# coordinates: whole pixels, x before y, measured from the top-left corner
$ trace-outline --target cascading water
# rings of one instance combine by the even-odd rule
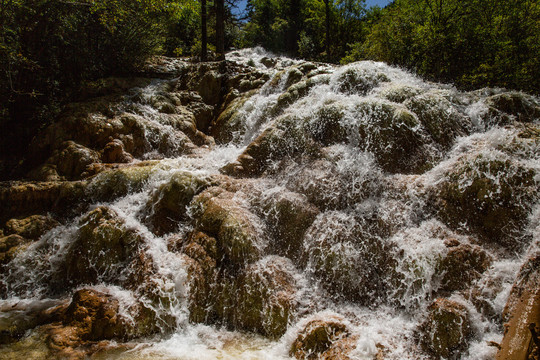
[[[152,71],[179,74],[174,80],[153,80],[138,84],[107,108],[88,105],[82,118],[84,135],[69,126],[71,120],[60,120],[42,138],[63,144],[33,176],[40,180],[54,180],[60,184],[52,215],[60,221],[33,242],[15,231],[17,222],[6,222],[2,246],[9,250],[8,241],[19,241],[9,256],[2,253],[0,332],[11,344],[0,347],[0,358],[80,357],[89,354],[98,359],[271,359],[286,358],[365,359],[493,358],[503,337],[503,310],[521,266],[539,251],[540,102],[532,96],[489,89],[463,93],[451,87],[426,82],[402,70],[370,61],[337,67],[276,57],[259,49],[247,49],[228,54],[228,78],[221,78],[217,69],[175,61],[155,66]],[[85,172],[62,173],[59,159],[74,141],[90,155],[104,159],[113,138],[123,161],[88,161]],[[13,211],[6,219],[46,213],[49,209],[22,211],[12,186],[3,195]],[[92,309],[108,320],[80,320],[80,308]],[[60,339],[70,325],[75,334],[70,341]],[[437,318],[443,312],[457,321]],[[102,299],[90,305],[93,293]],[[68,209],[58,210],[65,199]],[[106,118],[106,127],[95,123]],[[322,328],[325,335],[311,335]]]

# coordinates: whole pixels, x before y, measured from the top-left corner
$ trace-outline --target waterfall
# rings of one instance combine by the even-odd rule
[[[29,175],[37,182],[3,184],[2,197],[9,205],[0,217],[5,222],[0,280],[0,335],[10,339],[0,350],[0,358],[92,355],[96,359],[286,359],[292,358],[425,359],[436,357],[467,359],[493,359],[503,338],[503,313],[521,268],[539,252],[540,100],[527,94],[496,89],[462,92],[449,85],[427,82],[404,70],[370,60],[337,67],[279,57],[259,49],[243,49],[227,54],[227,76],[220,74],[219,64],[197,65],[170,58],[150,72],[170,75],[126,85],[122,96],[84,100],[43,132],[33,147],[47,159]],[[89,330],[76,312],[89,304],[94,293],[101,299],[95,314],[114,310],[114,321],[94,323]],[[35,239],[18,230],[20,219],[36,214],[56,220]],[[76,327],[80,338],[55,354],[55,339],[68,326]],[[439,312],[458,319],[447,324],[436,317]],[[116,151],[111,162],[104,159],[114,144]],[[66,169],[68,163],[83,164],[81,170]]]

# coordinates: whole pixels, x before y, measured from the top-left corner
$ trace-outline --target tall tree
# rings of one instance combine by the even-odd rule
[[[205,0],[201,0],[201,61],[204,61],[203,62],[207,60],[207,1]]]
[[[216,51],[218,55],[218,60],[225,60],[225,21],[224,23],[225,11],[224,0],[215,0],[216,14]]]
[[[330,61],[330,47],[331,43],[330,24],[330,7],[329,0],[324,0],[325,4],[325,18],[326,30],[325,49],[327,60]]]

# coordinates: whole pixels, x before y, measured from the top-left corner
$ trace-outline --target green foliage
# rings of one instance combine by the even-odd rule
[[[366,38],[352,45],[348,55],[341,61],[346,62],[364,59],[373,59],[407,67],[435,80],[453,82],[462,87],[471,88],[486,86],[498,86],[526,90],[538,93],[540,89],[540,80],[536,73],[540,66],[540,6],[537,1],[521,0],[396,0],[392,5],[382,10],[372,10],[366,19]]]

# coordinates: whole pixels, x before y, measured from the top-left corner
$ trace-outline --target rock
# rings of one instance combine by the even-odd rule
[[[193,202],[194,214],[197,229],[217,239],[217,250],[221,257],[217,260],[220,266],[240,267],[253,262],[260,258],[264,246],[263,237],[259,230],[263,227],[257,217],[234,200],[234,194],[217,187],[210,187],[194,198]]]
[[[66,261],[65,280],[73,285],[80,284],[90,284],[97,283],[102,281],[115,284],[122,284],[128,281],[128,277],[136,271],[138,253],[143,241],[142,237],[136,230],[128,228],[123,220],[111,209],[103,206],[92,210],[79,220],[77,233],[68,250]]]
[[[422,89],[408,85],[400,84],[392,84],[389,86],[384,88],[380,93],[382,96],[390,101],[398,103],[403,103],[410,98],[411,98],[422,93]]]
[[[101,172],[90,180],[86,193],[91,200],[98,201],[111,201],[116,198],[127,195],[130,192],[136,192],[142,190],[145,185],[150,178],[157,170],[158,162],[142,162],[132,166],[122,167]]]
[[[488,125],[497,125],[502,126],[508,124],[513,120],[517,120],[521,122],[532,122],[540,117],[540,102],[532,96],[523,93],[515,92],[508,92],[491,96],[485,100],[485,102],[489,108],[486,121]]]
[[[81,209],[77,206],[83,202],[86,187],[87,183],[83,181],[76,181],[72,182],[8,182],[0,183],[0,201],[3,205],[0,209],[0,222],[16,217],[21,217],[54,211],[70,214],[75,213]]]
[[[381,239],[377,222],[367,221],[357,222],[354,218],[347,214],[335,211],[330,211],[319,215],[313,224],[307,231],[304,240],[303,256],[307,262],[307,271],[315,275],[322,283],[327,290],[336,297],[354,301],[367,306],[372,306],[381,301],[386,289],[386,279],[394,265],[390,256],[390,247]]]
[[[84,288],[74,293],[71,303],[66,309],[63,321],[64,326],[72,326],[78,328],[79,333],[82,340],[88,340],[92,341],[115,338],[124,340],[152,333],[159,329],[153,317],[154,313],[137,302],[128,305],[124,313],[120,313],[120,301],[108,292],[97,291],[93,289]]]
[[[326,146],[338,143],[348,143],[348,136],[346,127],[342,124],[342,120],[345,114],[344,110],[344,106],[338,103],[331,103],[319,109],[315,115],[307,120],[307,128],[313,138]]]
[[[311,225],[319,213],[318,208],[312,204],[308,202],[305,196],[284,190],[279,192],[273,193],[261,199],[262,213],[273,235],[275,242],[271,246],[277,254],[294,258],[300,253],[305,232]]]
[[[458,242],[455,244],[447,245],[449,250],[445,257],[438,262],[435,273],[442,276],[440,283],[439,291],[450,293],[457,290],[463,290],[469,287],[472,282],[480,277],[483,272],[487,270],[493,260],[489,254],[479,246],[476,245],[462,244]]]
[[[353,64],[345,67],[344,70],[339,73],[337,81],[337,88],[338,90],[347,94],[353,94],[366,95],[371,90],[383,82],[390,82],[390,79],[382,72],[373,71],[372,69],[365,69]]]
[[[437,358],[454,359],[465,348],[472,333],[471,326],[467,310],[463,305],[447,299],[439,298],[434,301],[428,308],[428,316],[424,322],[420,325],[421,338],[420,343],[423,349]]]
[[[247,267],[241,276],[236,288],[237,299],[227,303],[234,309],[232,315],[226,311],[225,315],[237,328],[256,332],[275,339],[283,335],[287,329],[287,325],[294,319],[298,302],[296,295],[296,282],[294,278],[295,270],[290,260],[275,256],[268,256]]]
[[[222,83],[222,77],[218,72],[214,71],[206,71],[200,80],[197,90],[200,95],[205,103],[211,105],[217,105],[221,99]]]
[[[426,172],[432,165],[435,155],[430,153],[426,147],[430,142],[416,116],[404,107],[393,104],[368,100],[357,103],[356,114],[360,121],[359,128],[360,147],[365,151],[372,152],[382,169],[391,173],[402,173],[409,174]]]
[[[525,226],[526,220],[532,205],[538,197],[539,189],[534,179],[535,171],[520,164],[505,160],[488,159],[482,155],[477,155],[470,157],[466,157],[451,170],[437,187],[433,189],[431,197],[441,219],[455,228],[460,228],[465,224],[484,241],[497,243],[510,250],[520,249],[523,245],[520,241],[520,234]]]
[[[22,237],[15,234],[5,236],[0,238],[0,265],[4,265],[10,262],[28,241]]]
[[[350,331],[347,326],[340,317],[333,315],[327,315],[320,319],[316,319],[309,322],[302,329],[293,343],[289,352],[290,356],[294,356],[297,359],[347,359],[343,353],[339,354],[339,349],[345,345],[344,341],[350,335]],[[334,355],[334,357],[328,355]]]
[[[213,184],[211,179],[188,172],[177,172],[172,176],[168,182],[160,186],[154,193],[150,202],[147,207],[151,212],[148,217],[148,221],[156,233],[163,234],[172,231],[177,226],[178,222],[188,220],[187,208],[194,196]]]
[[[312,155],[316,154],[320,148],[319,144],[315,143],[311,137],[302,126],[302,120],[293,116],[283,116],[275,120],[273,125],[265,129],[246,149],[238,158],[237,161],[228,165],[223,169],[225,173],[238,176],[256,176],[261,174],[271,166],[275,162],[287,157],[293,157],[301,154]]]
[[[534,359],[534,357],[527,357],[532,355],[533,342],[530,329],[530,324],[535,324],[537,333],[540,326],[540,287],[537,285],[540,284],[540,252],[536,251],[528,258],[521,268],[516,281],[513,286],[503,313],[503,319],[505,322],[505,328],[503,340],[496,358],[497,360],[510,359]]]
[[[127,153],[124,148],[124,145],[121,140],[115,139],[110,142],[106,144],[103,150],[102,158],[103,162],[108,163],[128,163],[134,160],[130,153]]]
[[[276,65],[277,61],[277,60],[273,58],[264,57],[259,61],[268,68],[272,68]]]
[[[211,135],[215,138],[217,143],[222,144],[228,143],[238,136],[243,134],[245,131],[245,126],[246,114],[240,112],[240,110],[253,94],[248,92],[246,95],[237,98],[231,101],[228,105],[219,115],[212,125]]]
[[[7,222],[5,226],[5,235],[16,234],[21,236],[27,239],[36,240],[40,238],[44,233],[60,224],[50,216],[40,215],[34,215],[29,217],[21,219],[12,219]]]
[[[404,102],[404,106],[416,114],[419,120],[436,143],[440,145],[443,149],[448,150],[452,145],[457,137],[468,135],[472,132],[473,126],[471,121],[468,117],[457,110],[455,105],[443,96],[434,92],[429,92],[411,98]]]

